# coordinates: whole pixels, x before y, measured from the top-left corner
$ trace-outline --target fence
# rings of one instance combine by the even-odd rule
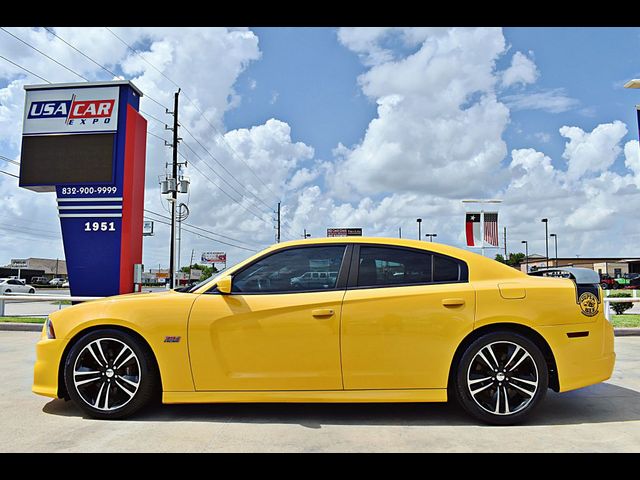
[[[56,301],[61,302],[66,301],[81,302],[100,299],[105,297],[82,297],[74,296],[52,295],[28,294],[6,293],[0,296],[0,317],[5,316],[5,303],[7,300],[32,302],[47,301]]]

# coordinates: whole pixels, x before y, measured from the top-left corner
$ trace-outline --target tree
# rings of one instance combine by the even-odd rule
[[[496,254],[494,259],[497,261],[513,267],[516,267],[523,263],[525,259],[525,253],[509,253],[508,259],[506,261],[503,255],[498,253]]]
[[[517,266],[523,263],[525,259],[525,254],[520,252],[518,253],[511,253],[509,254],[509,258],[506,263],[511,266]]]
[[[200,281],[204,280],[212,276],[213,274],[218,272],[218,270],[215,266],[211,265],[201,265],[196,263],[190,266],[186,266],[181,268],[182,272],[189,274],[191,268],[192,269],[201,270],[201,274]]]

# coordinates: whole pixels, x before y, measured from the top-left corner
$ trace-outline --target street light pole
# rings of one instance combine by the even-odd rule
[[[524,273],[528,273],[529,269],[528,266],[528,241],[521,241],[521,243],[525,244],[525,258],[526,272]]]
[[[548,240],[548,218],[544,218],[540,220],[545,224],[545,238],[546,258],[546,268],[549,268],[549,261]]]
[[[433,241],[433,237],[437,237],[437,234],[433,233],[429,233],[425,234],[425,237],[429,237],[430,240],[428,241],[432,242]]]
[[[555,267],[558,267],[558,258],[557,239],[557,234],[553,233],[552,232],[549,236],[554,238],[555,250]]]
[[[418,224],[418,240],[421,240],[421,226],[422,220],[423,219],[419,218],[416,220]]]

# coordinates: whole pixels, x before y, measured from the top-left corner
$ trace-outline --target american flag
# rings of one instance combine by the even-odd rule
[[[484,241],[490,245],[494,246],[498,246],[498,213],[484,213]]]

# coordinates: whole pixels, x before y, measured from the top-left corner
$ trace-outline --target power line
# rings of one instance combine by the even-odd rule
[[[2,170],[0,170],[0,174],[1,173],[11,176],[15,178],[19,178],[19,176]]]
[[[20,163],[14,160],[9,158],[2,155],[0,155],[0,158],[8,162],[19,166],[20,164]]]
[[[17,67],[38,78],[42,80],[47,83],[53,83],[48,80],[33,72],[32,72],[26,68],[16,63],[1,55],[0,54],[0,58]]]
[[[3,27],[0,27],[0,29],[17,40],[21,42],[44,56],[54,62],[60,66],[73,73],[77,76],[88,82],[90,81],[87,78],[70,68],[56,60],[29,43],[10,32]]]
[[[183,226],[187,226],[207,233],[225,238],[232,241],[242,243],[246,245],[250,245],[249,243],[229,236],[217,233],[213,231],[209,230],[187,223],[183,221],[182,224]],[[146,209],[144,211],[158,216],[165,219],[171,219],[168,216]]]
[[[116,74],[107,68],[103,65],[99,63],[89,56],[62,38],[58,35],[51,29],[47,27],[43,27],[47,31],[67,45],[77,52],[113,76],[118,78],[122,78],[121,76]]]
[[[188,128],[183,126],[183,128],[200,146],[204,150],[208,153],[211,158],[230,176],[245,190],[251,194],[255,198],[264,205],[265,205],[270,212],[272,208],[261,199],[252,192],[229,171],[200,141],[192,134]]]
[[[183,140],[183,145],[187,148],[221,180],[242,198],[246,198],[251,201],[248,197],[246,197],[243,193],[239,191],[209,165],[205,160],[200,157],[190,145]],[[252,202],[253,207],[254,206],[262,213],[273,213],[269,210],[263,212],[260,207]],[[268,205],[264,204],[268,207],[269,209]]]
[[[199,233],[188,229],[183,226],[182,229],[187,232],[219,243],[237,248],[244,250],[253,252],[257,252],[257,250],[244,247],[230,243]],[[154,218],[144,217],[148,220],[156,222],[170,226],[171,225],[169,222],[165,222]]]
[[[195,163],[191,162],[191,166],[199,173],[208,181],[215,186],[224,194],[234,202],[236,203],[249,213],[250,213],[258,219],[267,222],[267,221],[258,214],[246,206],[240,200],[236,199],[225,190],[221,186],[215,182],[201,170],[198,167]],[[181,155],[184,159],[185,157]]]
[[[144,111],[140,109],[139,112],[140,113],[160,123],[164,125],[166,125],[166,122],[163,121]]]
[[[244,160],[226,140],[223,134],[213,125],[194,101],[190,97],[179,84],[178,84],[145,58],[142,53],[135,49],[114,32],[108,27],[103,27],[108,31],[127,47],[141,58],[142,60],[153,68],[175,86],[181,89],[184,96],[205,121],[221,138],[231,152],[235,153],[235,155],[251,172],[274,196],[277,200],[279,197],[270,188]],[[188,131],[186,127],[182,126],[186,130]]]
[[[236,193],[242,198],[239,200],[235,198],[207,175],[189,158],[184,155],[179,151],[178,155],[187,161],[191,162],[191,166],[206,180],[210,183],[215,186],[225,195],[231,200],[258,219],[266,223],[270,223],[259,215],[261,214],[255,212],[242,203],[241,200],[248,197],[243,196],[242,193],[237,190],[222,177],[206,162],[183,140],[183,145],[189,149],[195,157],[205,165],[224,182]],[[166,143],[167,140],[151,132],[147,132],[152,136]],[[257,209],[263,214],[266,213],[261,210]],[[256,207],[256,205],[252,203],[253,206]]]

